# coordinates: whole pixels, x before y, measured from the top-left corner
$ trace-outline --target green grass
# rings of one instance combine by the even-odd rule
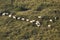
[[[0,40],[26,40],[24,39],[29,40],[60,40],[60,19],[55,21],[56,22],[51,23],[47,21],[49,20],[43,20],[42,23],[41,27],[39,27],[35,26],[37,25],[33,26],[34,25],[28,22],[19,20],[15,20],[11,18],[8,18],[8,16],[0,16]],[[13,1],[13,4],[11,4],[11,0],[1,0],[0,3],[0,11],[8,10],[12,12],[15,12],[17,16],[22,16],[26,18],[29,18],[30,20],[34,19],[38,20],[37,16],[39,15],[44,16],[54,17],[57,16],[60,18],[60,1],[56,0],[17,0]],[[50,29],[49,27],[48,29],[47,24],[51,24],[52,26]],[[26,9],[27,9],[27,10],[26,11]],[[55,11],[56,11],[56,12],[55,13]]]

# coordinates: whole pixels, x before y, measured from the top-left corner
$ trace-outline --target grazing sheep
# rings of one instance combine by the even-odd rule
[[[2,12],[2,15],[7,16],[10,14],[10,11],[6,10]]]
[[[42,16],[38,16],[38,18],[42,18]]]
[[[41,26],[39,21],[35,21],[37,22],[35,23],[38,27]]]
[[[21,17],[17,17],[18,21],[20,18]]]
[[[51,27],[50,23],[48,26],[49,27]]]
[[[51,19],[48,21],[52,22],[54,20]]]
[[[26,19],[27,23],[29,20],[30,19]]]
[[[24,19],[26,18],[21,18],[22,21],[26,20]]]
[[[8,16],[10,14],[11,13],[6,13],[4,14]]]
[[[33,23],[33,21],[30,21],[30,23]]]
[[[60,17],[55,17],[55,20],[58,20],[59,18]]]
[[[15,18],[16,20],[16,16],[12,16],[14,20]]]
[[[36,21],[36,23],[39,23],[39,21]]]
[[[55,17],[55,21],[56,19],[58,17]]]
[[[11,13],[9,16],[10,17],[12,17]]]
[[[35,22],[35,20],[31,20],[34,22]]]
[[[6,13],[2,13],[2,16],[5,16]]]
[[[36,22],[35,24],[39,27],[40,25],[41,24]]]
[[[35,21],[35,20],[31,20],[30,23],[36,22]]]
[[[5,12],[1,14],[4,16],[8,16],[10,13]]]

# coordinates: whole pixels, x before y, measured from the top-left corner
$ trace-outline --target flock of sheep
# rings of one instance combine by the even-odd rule
[[[36,20],[31,20],[27,18],[21,17],[17,17],[17,16],[12,14],[12,13],[5,12],[1,12],[0,15],[1,16],[7,16],[11,18],[12,16],[13,19],[20,20],[28,22],[33,23],[38,27],[42,26],[41,25],[40,21]],[[36,16],[40,19],[43,17],[41,16]],[[53,20],[51,19],[48,20],[51,22],[53,22]],[[58,17],[54,17],[55,21]],[[51,27],[50,23],[49,25],[46,26]]]

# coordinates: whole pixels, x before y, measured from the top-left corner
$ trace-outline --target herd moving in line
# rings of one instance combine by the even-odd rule
[[[13,13],[6,12],[2,12],[1,11],[0,16],[7,16],[14,19],[19,20],[26,21],[32,23],[33,23],[38,27],[42,26],[41,25],[40,21],[36,20],[33,20],[27,19],[23,17],[16,17],[16,15],[11,14]],[[41,16],[36,17],[40,19],[43,17]],[[48,21],[53,22],[53,20],[51,19]],[[51,27],[50,23],[49,25],[46,26]],[[55,21],[57,18],[58,17],[55,17]]]

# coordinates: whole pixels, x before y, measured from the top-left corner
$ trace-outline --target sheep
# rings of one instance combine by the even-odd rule
[[[51,27],[50,23],[48,26],[49,27]]]
[[[33,21],[30,21],[30,23],[33,23]]]
[[[31,20],[34,22],[35,22],[35,20]]]
[[[36,21],[36,23],[39,23],[39,21]]]
[[[15,18],[16,20],[16,16],[12,16],[14,20]]]
[[[58,17],[54,17],[55,20],[58,20],[60,18]]]
[[[35,20],[31,20],[30,23],[36,22],[35,21]]]
[[[11,13],[6,13],[4,14],[8,16],[10,14]]]
[[[10,15],[7,16],[12,17],[11,13]]]
[[[40,27],[40,25],[37,25],[37,27]]]
[[[18,21],[20,18],[21,17],[17,17]]]
[[[38,27],[41,26],[39,21],[35,21],[37,22],[35,23]]]
[[[7,13],[2,13],[2,16],[5,16],[6,14]]]
[[[42,16],[38,16],[38,18],[42,18]]]
[[[11,13],[4,12],[2,14],[3,16],[7,16]]]
[[[26,18],[21,18],[22,21],[26,20],[24,19]]]
[[[30,19],[26,19],[27,23],[29,20]]]
[[[51,19],[48,21],[52,22],[54,20]]]
[[[41,26],[40,23],[36,23],[38,22],[35,23],[38,27]]]

